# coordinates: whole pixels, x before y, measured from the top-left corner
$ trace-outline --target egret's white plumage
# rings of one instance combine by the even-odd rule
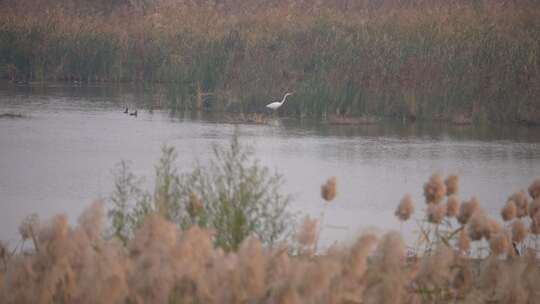
[[[286,93],[283,98],[281,102],[274,102],[267,105],[265,106],[268,108],[275,110],[282,106],[288,96],[294,94],[292,93]]]

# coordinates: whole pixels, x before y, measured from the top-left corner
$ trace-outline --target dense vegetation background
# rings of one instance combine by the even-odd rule
[[[295,91],[292,101],[280,110],[285,115],[324,117],[331,115],[384,116],[406,119],[540,123],[540,6],[537,1],[355,0],[311,1],[290,0],[244,1],[237,0],[193,1],[169,0],[61,0],[5,0],[0,2],[0,77],[20,82],[54,80],[93,82],[142,82],[149,85],[164,83],[173,106],[186,108],[209,107],[218,110],[250,112],[262,110],[265,104],[289,90]]]

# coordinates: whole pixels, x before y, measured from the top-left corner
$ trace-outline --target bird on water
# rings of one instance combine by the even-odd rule
[[[283,105],[286,100],[288,96],[292,95],[294,93],[286,93],[281,101],[282,102],[273,102],[265,106],[268,108],[273,109],[271,110],[276,110]]]
[[[137,110],[136,110],[128,115],[133,116],[137,117]]]

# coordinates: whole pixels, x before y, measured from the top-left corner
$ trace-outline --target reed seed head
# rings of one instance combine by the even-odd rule
[[[447,195],[451,196],[449,195],[457,194],[459,190],[459,177],[456,175],[450,175],[446,178],[445,183],[446,188],[447,192]]]
[[[532,219],[540,210],[540,197],[536,197],[529,205],[529,215],[531,218]]]
[[[395,216],[398,217],[399,220],[403,221],[407,221],[410,217],[414,211],[414,204],[412,200],[412,198],[410,194],[406,194],[401,200],[395,212]]]
[[[517,213],[517,208],[515,202],[511,200],[509,200],[502,209],[501,212],[501,216],[504,221],[510,221],[512,220],[516,217]]]
[[[437,174],[433,174],[430,178],[428,182],[424,184],[424,195],[427,203],[434,203],[436,204],[440,202],[446,194],[446,186],[441,176]]]
[[[532,217],[530,225],[530,233],[534,234],[535,235],[539,235],[540,233],[540,212],[538,213],[537,213]]]
[[[467,223],[473,214],[479,210],[480,210],[480,205],[478,200],[476,197],[472,197],[469,201],[463,202],[460,207],[458,216],[457,218],[459,223],[463,225],[467,224]]]
[[[483,210],[479,210],[473,214],[467,225],[468,233],[470,238],[474,241],[484,238],[488,240],[494,235],[502,231],[502,226],[494,219],[487,216]]]
[[[517,220],[512,223],[511,229],[512,235],[512,242],[519,243],[523,242],[527,236],[528,232],[528,229],[525,224],[522,220]]]
[[[539,177],[535,179],[529,187],[528,190],[530,196],[534,199],[540,198],[540,177]]]
[[[334,200],[337,194],[337,180],[335,176],[330,178],[326,181],[326,183],[321,186],[321,194],[322,198],[328,202]]]
[[[318,239],[319,229],[319,221],[316,219],[312,219],[308,216],[306,216],[303,221],[301,225],[300,229],[296,235],[296,239],[301,246],[309,247],[315,245]]]
[[[516,215],[519,219],[528,215],[528,199],[526,194],[524,191],[520,191],[511,195],[508,200],[510,201],[514,201],[515,204],[517,209],[517,213]]]
[[[442,204],[438,204],[430,203],[429,205],[428,203],[427,214],[427,218],[430,223],[438,224],[442,223],[442,221],[444,218],[446,214],[446,205]]]
[[[507,234],[503,232],[499,232],[491,236],[489,243],[491,251],[494,255],[500,255],[507,252],[509,248],[510,244],[509,239]]]

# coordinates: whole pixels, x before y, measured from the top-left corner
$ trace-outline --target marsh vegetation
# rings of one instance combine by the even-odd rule
[[[280,97],[286,90],[295,90],[296,94],[280,112],[284,115],[320,117],[337,116],[337,122],[351,116],[378,117],[383,116],[407,120],[445,120],[460,124],[491,121],[514,121],[536,124],[540,122],[540,8],[536,1],[419,1],[267,1],[263,3],[256,1],[93,1],[73,0],[67,1],[26,0],[22,1],[3,1],[0,17],[0,74],[17,82],[56,80],[74,81],[78,84],[89,82],[141,82],[148,85],[165,83],[170,107],[178,109],[202,108],[242,112],[260,112],[264,105]]]
[[[275,179],[244,153],[244,149],[234,137],[229,147],[216,147],[222,154],[208,167],[199,167],[192,173],[178,174],[174,166],[174,150],[166,146],[156,168],[156,188],[152,195],[137,188],[137,180],[124,163],[119,166],[115,190],[107,204],[96,202],[80,215],[75,225],[70,225],[65,214],[43,221],[32,215],[21,223],[19,230],[21,241],[16,247],[0,245],[0,299],[6,303],[350,303],[534,303],[538,296],[539,265],[540,177],[533,181],[527,189],[512,194],[502,206],[501,221],[486,214],[477,198],[459,199],[459,176],[432,175],[423,187],[425,207],[416,206],[410,195],[405,195],[396,208],[396,219],[402,221],[415,221],[418,226],[417,241],[408,245],[399,232],[363,233],[350,243],[317,250],[324,214],[317,218],[306,216],[297,225],[285,213],[249,212],[263,207],[260,202],[280,207],[286,202],[275,187]],[[321,203],[331,205],[339,194],[339,180],[332,176],[320,187]],[[295,231],[278,239],[271,238],[266,223],[283,224]],[[134,204],[126,205],[131,194],[140,199]],[[235,171],[226,178],[222,170]],[[106,221],[107,209],[111,220],[110,225]]]

